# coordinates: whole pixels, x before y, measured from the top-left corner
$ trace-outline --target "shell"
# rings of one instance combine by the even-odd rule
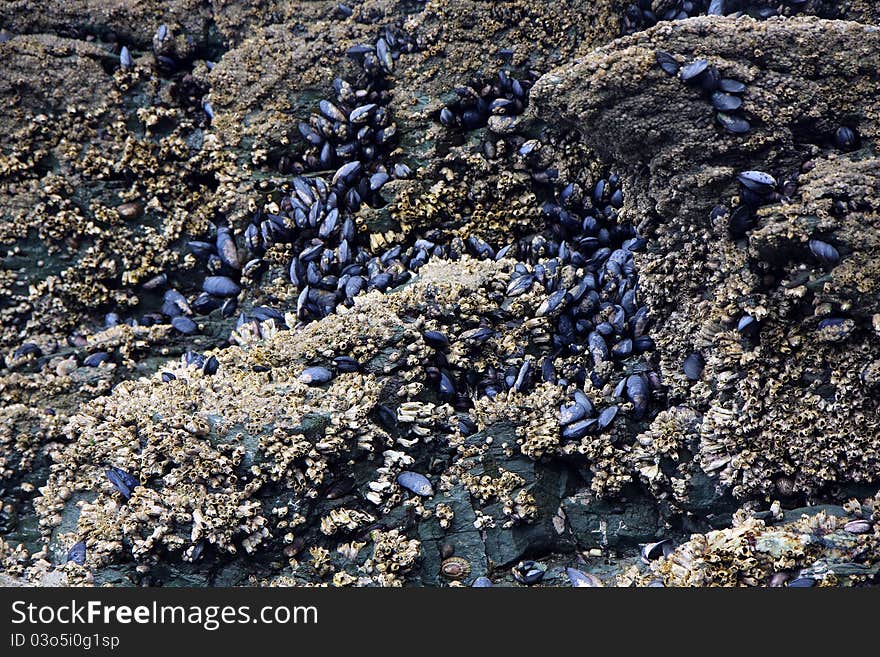
[[[857,145],[858,139],[855,132],[850,127],[842,126],[836,130],[833,140],[835,145],[838,149],[846,151],[851,150]]]
[[[809,577],[799,577],[789,581],[787,584],[788,587],[801,588],[807,588],[816,586],[817,581]]]
[[[751,128],[750,123],[746,120],[728,113],[720,112],[716,112],[716,118],[719,124],[729,132],[736,134],[746,134]]]
[[[79,541],[71,547],[67,555],[66,561],[75,563],[81,566],[85,564],[86,556],[86,545],[84,541]]]
[[[745,92],[747,88],[745,84],[738,80],[727,78],[722,78],[719,82],[719,87],[721,91],[732,94],[741,94]]]
[[[83,360],[83,365],[87,367],[96,367],[102,363],[109,360],[109,354],[103,351],[99,351],[90,355]]]
[[[512,573],[515,579],[522,584],[531,585],[543,579],[547,569],[546,565],[534,561],[528,560],[526,561],[521,561],[512,569]]]
[[[204,374],[210,376],[216,374],[219,369],[219,362],[216,356],[210,356],[207,360],[203,368]]]
[[[108,479],[121,494],[127,499],[131,498],[132,490],[140,483],[137,478],[123,470],[113,466],[111,466],[104,471]]]
[[[423,338],[427,344],[435,349],[446,349],[449,345],[449,340],[444,334],[438,331],[424,331]]]
[[[559,414],[559,422],[560,426],[565,426],[581,420],[586,416],[587,412],[585,408],[576,402],[572,402],[561,406]]]
[[[870,521],[863,519],[858,519],[847,522],[844,528],[848,533],[857,534],[865,534],[870,532],[872,528],[872,525]]]
[[[669,556],[674,550],[672,539],[665,539],[658,542],[646,544],[642,546],[641,553],[641,558],[645,563]]]
[[[824,241],[817,239],[810,239],[809,244],[810,250],[816,258],[825,265],[832,267],[838,263],[840,259],[840,255],[837,249],[833,246]]]
[[[583,572],[577,569],[567,567],[566,572],[572,587],[603,587],[601,580],[596,576],[592,574]]]
[[[432,496],[434,492],[433,488],[429,480],[422,474],[410,471],[404,471],[399,474],[396,481],[404,488],[417,495],[424,497]]]
[[[708,61],[704,59],[697,59],[681,68],[679,75],[680,79],[685,82],[696,79],[708,69],[709,65]]]
[[[678,61],[670,53],[662,51],[657,51],[655,54],[655,58],[658,64],[666,74],[672,76],[677,75],[681,67]]]
[[[230,297],[238,295],[241,291],[241,287],[231,279],[225,276],[207,276],[203,282],[202,289],[209,294],[222,297]]]
[[[327,368],[320,366],[313,366],[305,369],[299,377],[299,381],[307,385],[328,383],[333,377],[332,372]]]
[[[598,418],[598,425],[600,429],[604,429],[612,423],[616,416],[619,409],[617,405],[612,405],[602,411]]]
[[[575,422],[568,425],[563,429],[562,436],[564,440],[578,440],[595,430],[597,423],[597,418],[590,418],[588,419]]]
[[[121,68],[129,68],[133,67],[133,60],[129,50],[126,46],[122,46],[119,57],[120,61]]]
[[[750,190],[760,194],[765,194],[773,191],[777,185],[776,179],[771,175],[766,172],[751,170],[740,172],[737,176],[737,180],[745,187]]]
[[[471,570],[470,563],[464,558],[452,556],[446,559],[441,563],[440,570],[441,575],[452,580],[460,580],[464,579],[469,575]]]
[[[738,110],[742,105],[743,100],[734,95],[732,95],[719,91],[715,91],[712,95],[712,105],[718,110],[728,112]]]
[[[705,363],[703,356],[698,352],[693,352],[685,358],[683,365],[683,370],[688,379],[692,381],[697,381],[701,379]]]
[[[196,332],[198,328],[195,322],[186,316],[180,316],[172,318],[171,323],[174,328],[181,333],[188,335]]]

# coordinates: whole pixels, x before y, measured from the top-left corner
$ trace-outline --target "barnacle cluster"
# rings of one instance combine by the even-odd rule
[[[447,263],[427,264],[422,279],[394,295],[367,294],[348,314],[331,316],[296,333],[282,332],[271,339],[245,348],[233,347],[219,353],[219,373],[209,377],[191,364],[165,368],[176,377],[165,384],[158,374],[146,380],[121,383],[111,396],[99,398],[74,417],[66,429],[72,442],[55,465],[37,503],[46,532],[62,521],[57,501],[78,498],[78,531],[89,547],[89,559],[99,564],[119,553],[124,541],[132,543],[131,555],[140,561],[158,550],[182,553],[200,541],[218,552],[235,553],[239,544],[248,552],[279,530],[261,500],[280,483],[303,503],[346,472],[339,469],[349,458],[366,461],[381,459],[390,475],[413,462],[405,456],[417,442],[435,437],[439,427],[429,420],[425,432],[413,430],[434,415],[434,404],[410,400],[407,386],[388,385],[394,377],[390,355],[419,334],[405,327],[421,323],[415,312],[427,298],[451,301],[467,294],[485,307],[492,282],[505,276],[501,264],[465,260],[456,279]],[[298,382],[305,364],[323,361],[343,352],[355,355],[368,371],[341,375],[325,390]],[[369,512],[340,506],[310,520],[325,536],[350,535],[376,520]],[[141,483],[126,502],[104,478],[103,463],[140,473]],[[387,432],[372,413],[380,397],[398,405],[397,420],[409,429],[397,438]],[[368,489],[377,494],[376,503],[399,488],[382,474]],[[270,372],[253,372],[253,361],[268,365]],[[528,507],[528,499],[519,499],[515,507]],[[383,374],[385,383],[379,387],[377,373]],[[525,518],[528,510],[516,511]]]
[[[680,466],[670,461],[656,469],[646,462],[644,474],[665,479],[673,466],[680,470],[672,489],[686,488],[697,465],[737,497],[828,494],[835,486],[877,482],[878,400],[861,374],[876,360],[877,336],[871,322],[877,306],[874,247],[878,215],[871,181],[876,177],[877,161],[870,148],[853,155],[837,134],[876,135],[876,124],[869,120],[849,128],[847,106],[861,101],[849,94],[872,85],[867,69],[861,82],[824,80],[825,69],[833,76],[840,65],[830,58],[815,69],[791,66],[801,55],[776,50],[773,44],[797,33],[820,31],[820,23],[810,19],[751,25],[744,35],[733,21],[697,19],[634,36],[620,52],[610,52],[603,62],[585,62],[557,80],[539,81],[534,94],[543,116],[571,116],[568,79],[590,80],[596,66],[603,86],[577,109],[590,143],[613,154],[621,166],[643,167],[645,146],[626,137],[633,93],[656,88],[658,96],[645,97],[642,120],[648,125],[666,125],[655,136],[664,143],[679,144],[692,164],[646,155],[654,174],[645,190],[658,215],[650,219],[648,253],[638,256],[641,288],[649,307],[666,318],[654,332],[671,401],[697,413],[679,454]],[[745,64],[733,53],[747,39],[759,39],[774,59],[771,67],[792,77],[782,86],[811,88],[812,107],[822,106],[809,128],[814,143],[800,148],[796,125],[805,96],[793,91],[791,103],[762,118],[761,135],[716,138],[714,125],[689,125],[700,109],[698,93],[681,95],[652,59],[692,30],[711,29],[713,35],[689,56],[706,56],[748,83],[746,107],[763,94],[761,72]],[[759,167],[775,175],[770,197],[759,199],[736,178],[753,163],[769,139],[781,146],[778,158]],[[694,352],[706,366],[691,378],[683,365]],[[756,204],[754,219],[740,227],[737,207]],[[589,129],[614,122],[621,130]],[[855,26],[852,37],[869,33]]]
[[[151,309],[138,299],[137,284],[168,268],[184,272],[192,265],[174,247],[183,234],[203,231],[212,212],[212,169],[222,166],[223,154],[209,155],[192,147],[192,139],[201,132],[202,114],[188,105],[173,82],[153,75],[140,66],[108,76],[101,67],[108,54],[98,46],[75,40],[42,35],[17,37],[0,44],[11,66],[5,68],[0,86],[10,93],[21,76],[29,77],[34,88],[59,89],[57,97],[26,94],[20,103],[5,103],[1,120],[6,127],[0,167],[5,182],[0,208],[0,243],[5,244],[4,270],[19,272],[0,308],[2,348],[19,346],[22,334],[60,334],[93,327],[95,314],[110,307],[144,313]],[[135,94],[154,99],[158,106],[134,108],[127,99]],[[45,63],[33,70],[26,67],[32,57]]]
[[[650,567],[642,572],[635,566],[620,577],[619,585],[645,585],[656,580],[667,586],[853,586],[872,580],[880,569],[880,563],[877,559],[880,536],[876,522],[877,497],[860,504],[855,500],[854,515],[848,515],[844,509],[832,507],[818,511],[805,510],[786,512],[780,522],[757,519],[751,515],[740,516],[731,528],[695,535],[664,558],[651,562]]]

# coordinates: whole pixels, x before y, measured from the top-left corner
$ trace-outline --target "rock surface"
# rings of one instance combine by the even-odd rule
[[[834,7],[812,0],[800,12],[845,20],[698,18],[667,23],[616,41],[627,1],[559,3],[365,0],[347,16],[337,2],[140,2],[85,0],[66,5],[14,1],[0,7],[0,228],[0,344],[6,355],[0,378],[1,569],[4,584],[375,585],[467,585],[480,575],[511,586],[516,562],[535,558],[548,567],[543,585],[567,585],[566,566],[595,573],[607,585],[754,585],[806,576],[823,585],[876,583],[880,430],[880,167],[878,163],[878,9],[861,0]],[[555,193],[551,170],[581,193],[616,171],[625,193],[618,221],[637,225],[648,246],[636,255],[640,297],[650,307],[662,393],[647,417],[633,421],[609,381],[582,386],[596,402],[621,403],[621,419],[605,432],[563,442],[557,411],[573,388],[545,383],[475,398],[466,413],[436,389],[424,330],[441,330],[450,338],[449,367],[503,370],[529,349],[543,349],[548,323],[536,310],[549,300],[543,289],[508,299],[514,260],[433,259],[404,287],[357,296],[353,307],[304,326],[296,321],[297,289],[288,278],[286,244],[268,250],[262,284],[245,284],[241,305],[281,307],[290,332],[270,321],[251,336],[218,310],[197,318],[197,335],[184,337],[163,321],[135,326],[103,320],[107,311],[142,318],[163,305],[161,295],[142,286],[161,272],[192,301],[204,272],[185,240],[215,238],[220,223],[241,232],[255,211],[271,204],[305,150],[297,128],[332,91],[332,80],[359,70],[346,49],[375,39],[385,24],[414,39],[380,88],[401,137],[390,159],[409,164],[415,174],[388,182],[382,204],[360,210],[357,229],[377,249],[422,237],[481,238],[496,246],[554,229],[541,207]],[[459,86],[487,84],[501,67],[534,84],[527,112],[507,134],[490,126],[458,132],[441,127],[438,116]],[[753,127],[745,137],[723,132],[704,93],[659,70],[658,49],[686,62],[699,56],[746,84],[744,111]],[[758,207],[748,232],[731,235],[730,216],[744,200],[737,174],[747,169],[770,172],[785,192]],[[669,537],[682,544],[667,559],[641,564],[639,546]],[[396,483],[403,470],[427,475],[434,494],[423,498]],[[139,478],[129,498],[105,476],[111,465]],[[189,349],[217,356],[217,374],[177,358]],[[684,375],[681,362],[697,350],[706,364],[697,382]],[[333,371],[330,383],[307,386],[301,372],[314,365]],[[69,547],[81,539],[87,544],[86,566],[64,562]],[[856,131],[857,144],[842,151],[832,137],[841,125]],[[461,333],[476,326],[492,326],[492,338],[475,346]],[[809,243],[818,239],[837,248],[840,260],[819,258]],[[344,353],[361,364],[356,372],[339,372],[331,359]],[[755,317],[761,330],[746,337],[735,330],[743,315]],[[88,368],[85,357],[107,351],[108,363]],[[120,46],[130,49],[134,65],[120,69]],[[164,22],[171,37],[156,44],[156,28]],[[527,139],[540,145],[522,156]]]

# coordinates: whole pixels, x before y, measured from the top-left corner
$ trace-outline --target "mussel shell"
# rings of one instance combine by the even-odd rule
[[[720,125],[730,133],[739,135],[747,133],[751,129],[751,125],[746,119],[723,112],[716,112],[716,119]]]
[[[672,539],[664,539],[654,543],[649,543],[642,546],[641,553],[642,560],[647,563],[648,562],[669,556],[674,550]]]
[[[81,566],[85,564],[86,556],[86,545],[84,541],[79,541],[72,546],[69,550],[66,559],[67,562],[72,562]]]
[[[567,567],[566,572],[572,587],[582,588],[581,587],[587,588],[602,587],[603,585],[600,579],[594,575],[589,573],[585,573],[577,569]]]
[[[333,377],[332,371],[322,366],[312,366],[303,370],[299,377],[299,381],[307,385],[318,385],[329,382]]]
[[[702,376],[703,370],[705,366],[705,361],[702,355],[698,352],[693,352],[685,358],[683,365],[683,370],[688,379],[692,381],[698,381]]]
[[[657,51],[655,54],[655,58],[658,64],[667,75],[673,76],[678,74],[681,66],[674,56],[667,52],[661,51]]]
[[[765,172],[752,170],[741,171],[737,176],[737,180],[745,187],[759,194],[767,194],[775,190],[777,183],[776,179],[771,175]]]
[[[683,66],[679,72],[679,76],[682,81],[688,82],[697,78],[709,68],[709,64],[707,60],[703,59],[697,59]]]
[[[397,480],[398,484],[404,488],[417,495],[424,497],[428,497],[434,494],[433,488],[429,480],[422,474],[410,471],[403,471],[398,475]]]

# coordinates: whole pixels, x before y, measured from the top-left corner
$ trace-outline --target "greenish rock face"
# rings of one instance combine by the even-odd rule
[[[688,483],[687,502],[683,506],[689,511],[700,516],[717,515],[723,518],[722,522],[727,522],[727,514],[734,511],[737,505],[729,492],[719,488],[717,481],[702,471],[698,471],[693,474]]]
[[[592,500],[588,496],[575,496],[563,499],[562,506],[580,549],[609,548],[620,551],[637,548],[639,544],[657,540],[659,520],[658,512],[650,501],[637,499],[619,503],[612,503]]]
[[[573,545],[567,531],[559,532],[554,526],[554,520],[564,496],[572,486],[572,475],[565,467],[538,463],[522,456],[511,456],[499,445],[516,439],[512,426],[501,425],[490,432],[479,432],[467,440],[468,444],[482,444],[489,435],[493,445],[481,456],[463,460],[463,464],[474,477],[497,477],[500,472],[508,472],[520,477],[522,482],[512,494],[524,491],[532,496],[536,502],[537,514],[531,521],[505,526],[509,519],[502,502],[482,503],[463,486],[456,486],[450,493],[435,495],[431,505],[436,511],[437,505],[444,504],[452,509],[454,518],[449,527],[443,530],[435,517],[419,523],[419,537],[423,541],[421,579],[426,584],[444,583],[440,570],[443,548],[452,548],[454,555],[470,562],[470,576],[464,581],[469,582],[480,576],[491,575],[496,569],[505,570],[518,561],[529,556],[557,551],[570,551]],[[491,523],[484,522],[486,517],[491,518]],[[476,530],[475,521],[481,528]]]

